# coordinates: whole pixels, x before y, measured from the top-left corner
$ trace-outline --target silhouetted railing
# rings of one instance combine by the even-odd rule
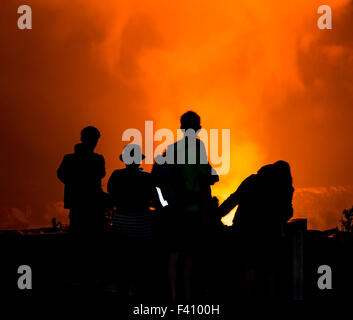
[[[293,293],[293,300],[304,300],[304,234],[307,229],[307,219],[293,219],[288,222],[287,227],[288,233],[292,240],[292,259]]]

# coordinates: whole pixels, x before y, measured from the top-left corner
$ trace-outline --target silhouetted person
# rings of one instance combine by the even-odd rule
[[[103,231],[104,208],[102,203],[103,195],[101,181],[105,174],[105,162],[103,156],[93,152],[100,137],[100,132],[94,127],[89,126],[83,129],[81,133],[81,143],[75,146],[75,153],[65,155],[63,160],[57,172],[59,179],[65,184],[64,201],[64,207],[70,210],[70,230],[73,232],[99,232]]]
[[[119,159],[125,163],[125,168],[113,172],[108,183],[108,192],[111,196],[114,208],[112,220],[113,229],[117,232],[117,246],[120,242],[120,258],[118,263],[120,272],[120,282],[125,289],[129,289],[129,295],[140,294],[144,288],[143,284],[148,280],[147,267],[149,263],[150,256],[148,256],[149,243],[152,238],[152,229],[150,209],[153,195],[156,193],[152,183],[151,174],[142,170],[140,166],[141,161],[145,158],[141,151],[141,146],[134,144],[129,144],[124,148],[123,153]]]
[[[119,211],[135,214],[134,213],[148,212],[151,200],[151,196],[152,192],[151,187],[151,177],[149,173],[140,168],[141,161],[146,157],[142,153],[140,146],[135,144],[129,144],[124,149],[119,158],[125,164],[125,168],[116,170],[113,172],[109,179],[107,189],[112,198],[114,206],[118,208]]]
[[[221,215],[225,215],[238,205],[233,221],[232,229],[236,231],[237,237],[241,244],[240,255],[242,262],[246,269],[247,285],[250,290],[249,294],[252,295],[254,288],[254,278],[257,271],[267,271],[268,280],[271,282],[269,290],[273,289],[274,282],[273,278],[275,273],[274,269],[280,263],[285,225],[293,215],[292,200],[294,189],[292,185],[292,179],[289,164],[283,160],[263,167],[255,174],[251,175],[243,181],[236,191],[225,200],[219,208]]]
[[[170,204],[170,213],[171,217],[168,229],[169,237],[171,245],[171,251],[169,267],[169,271],[172,299],[175,300],[177,295],[177,266],[178,262],[182,265],[183,273],[181,277],[183,281],[184,294],[182,296],[187,299],[190,299],[192,295],[192,277],[193,257],[197,251],[197,247],[201,245],[201,231],[202,225],[208,222],[209,216],[208,207],[211,196],[211,192],[210,185],[218,181],[218,175],[212,175],[212,167],[209,165],[205,148],[201,140],[196,137],[201,129],[200,118],[194,111],[188,111],[180,117],[181,129],[184,130],[184,137],[180,140],[169,146],[163,156],[167,158],[171,163],[164,165],[160,169],[161,164],[155,163],[154,168],[152,172],[157,172],[162,173],[164,167],[169,180],[167,194],[173,194],[172,199],[167,199]],[[164,180],[157,175],[156,180]]]
[[[225,200],[220,207],[220,212],[224,215],[231,211],[235,206],[239,205],[233,220],[233,229],[244,233],[258,235],[258,234],[275,235],[279,235],[283,231],[283,227],[286,223],[293,215],[292,200],[294,189],[292,185],[292,179],[289,165],[284,161],[278,161],[276,163],[262,167],[257,174],[251,175],[243,181],[236,191]]]
[[[66,154],[57,172],[58,178],[65,184],[64,203],[64,207],[70,210],[69,216],[70,220],[70,231],[72,235],[72,241],[73,267],[76,279],[82,284],[87,285],[87,289],[93,289],[99,276],[101,243],[104,225],[104,195],[101,185],[101,181],[105,174],[105,162],[103,156],[95,153],[94,150],[100,137],[100,132],[94,127],[90,126],[84,128],[81,132],[81,143],[76,145],[74,154]]]

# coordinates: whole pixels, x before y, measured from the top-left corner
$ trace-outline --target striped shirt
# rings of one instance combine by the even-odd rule
[[[112,218],[112,227],[119,235],[121,237],[128,240],[152,240],[152,225],[151,216],[149,213],[143,212],[131,214],[132,213],[126,213],[119,211],[114,211]]]

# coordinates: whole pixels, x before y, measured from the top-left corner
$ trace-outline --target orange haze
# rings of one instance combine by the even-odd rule
[[[63,187],[56,178],[56,170],[64,153],[71,152],[79,137],[80,129],[89,124],[96,125],[103,133],[97,151],[106,157],[108,175],[121,164],[118,157],[122,147],[121,134],[127,128],[144,129],[144,120],[153,120],[155,128],[177,128],[180,115],[189,108],[201,114],[203,128],[231,128],[231,169],[212,190],[222,200],[234,190],[246,176],[258,170],[261,165],[281,159],[291,163],[296,191],[294,201],[295,217],[308,217],[310,227],[322,229],[337,226],[342,209],[353,205],[352,139],[353,93],[353,45],[352,22],[353,4],[346,0],[325,1],[333,9],[333,30],[319,30],[317,26],[317,9],[323,1],[307,0],[287,1],[261,0],[225,1],[193,0],[168,1],[162,0],[136,1],[100,0],[25,0],[33,9],[33,30],[17,30],[17,7],[25,2],[13,0],[2,2],[0,25],[0,76],[1,136],[0,226],[16,225],[37,226],[48,225],[53,215],[66,222],[66,213],[62,207]]]

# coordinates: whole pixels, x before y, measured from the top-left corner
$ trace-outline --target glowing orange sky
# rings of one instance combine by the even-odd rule
[[[71,152],[83,126],[93,124],[100,128],[103,135],[97,150],[106,157],[108,175],[121,164],[118,159],[122,147],[121,134],[127,128],[143,128],[145,120],[153,120],[156,128],[177,128],[180,115],[189,108],[201,114],[203,128],[231,128],[231,170],[212,190],[222,200],[235,189],[246,176],[258,170],[261,165],[281,159],[291,163],[296,191],[294,205],[296,217],[309,217],[309,226],[316,228],[335,227],[342,209],[353,205],[352,139],[353,93],[353,67],[352,4],[344,0],[324,2],[333,8],[333,30],[317,29],[317,9],[321,1],[298,0],[294,2],[250,0],[238,1],[184,1],[50,0],[26,1],[33,9],[33,30],[17,30],[17,8],[22,1],[6,1],[2,6],[3,17],[0,22],[1,106],[1,176],[0,225],[15,224],[46,225],[54,215],[64,220],[62,205],[63,188],[54,175],[63,154]]]

